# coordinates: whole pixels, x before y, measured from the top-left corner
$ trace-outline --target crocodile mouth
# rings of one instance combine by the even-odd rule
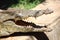
[[[45,27],[46,28],[48,26],[40,26],[33,23],[25,22],[27,21],[19,20],[15,21],[14,19],[9,19],[2,22],[10,21],[13,21],[16,25],[21,26],[31,26],[35,28],[41,28]]]

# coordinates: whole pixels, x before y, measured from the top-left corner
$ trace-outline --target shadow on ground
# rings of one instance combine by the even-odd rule
[[[14,33],[8,36],[6,36],[0,37],[0,38],[4,38],[17,36],[34,36],[39,40],[49,40],[45,33],[41,32],[29,32],[25,33],[17,32],[18,33]]]

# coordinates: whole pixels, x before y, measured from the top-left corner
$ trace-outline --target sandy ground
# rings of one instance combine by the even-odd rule
[[[1,40],[33,40],[29,37],[31,36],[17,36],[15,37],[11,37],[0,39]],[[36,38],[33,39],[36,40]]]

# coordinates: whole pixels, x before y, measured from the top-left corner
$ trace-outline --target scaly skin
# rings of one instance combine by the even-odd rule
[[[30,25],[26,26],[24,26],[18,25],[20,26],[16,25],[13,21],[6,21],[8,22],[0,23],[0,36],[6,36],[11,34],[15,32],[47,32],[51,31],[51,29],[43,28],[34,28],[34,27]]]
[[[5,35],[9,35],[15,32],[48,32],[48,31],[51,31],[51,29],[48,28],[35,28],[32,26],[31,25],[28,25],[28,26],[21,26],[21,25],[18,26],[18,25],[16,25],[14,22],[8,19],[14,19],[16,22],[17,20],[22,20],[22,19],[25,19],[29,17],[37,17],[40,16],[41,14],[40,12],[42,12],[42,14],[44,14],[46,10],[42,10],[42,11],[41,10],[38,10],[37,11],[35,10],[35,11],[32,11],[32,10],[27,10],[27,11],[23,10],[22,11],[17,10],[17,11],[15,10],[15,11],[3,10],[2,12],[0,12],[0,36],[5,36]],[[49,11],[48,13],[50,13]],[[51,12],[53,12],[51,11]],[[43,12],[42,11],[43,11]],[[7,20],[8,20],[8,21]]]

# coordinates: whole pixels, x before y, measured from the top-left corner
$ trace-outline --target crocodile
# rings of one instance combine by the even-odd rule
[[[14,10],[10,10],[12,11],[6,10],[4,10],[0,12],[0,36],[4,36],[9,35],[15,32],[48,32],[52,30],[48,28],[47,29],[44,25],[42,28],[36,28],[31,25],[24,26],[22,25],[18,25],[17,26],[16,21],[28,18],[29,17],[35,17],[35,18],[41,15],[41,13],[40,15],[41,11],[44,11],[42,13],[43,15],[46,10],[37,10],[38,11],[34,10],[35,11],[31,10],[21,10],[23,11],[17,10],[18,11]],[[52,13],[52,11],[48,11],[50,12],[47,12],[47,14],[50,13]],[[37,15],[37,16],[36,17],[36,15]],[[12,21],[13,20],[15,21]]]

